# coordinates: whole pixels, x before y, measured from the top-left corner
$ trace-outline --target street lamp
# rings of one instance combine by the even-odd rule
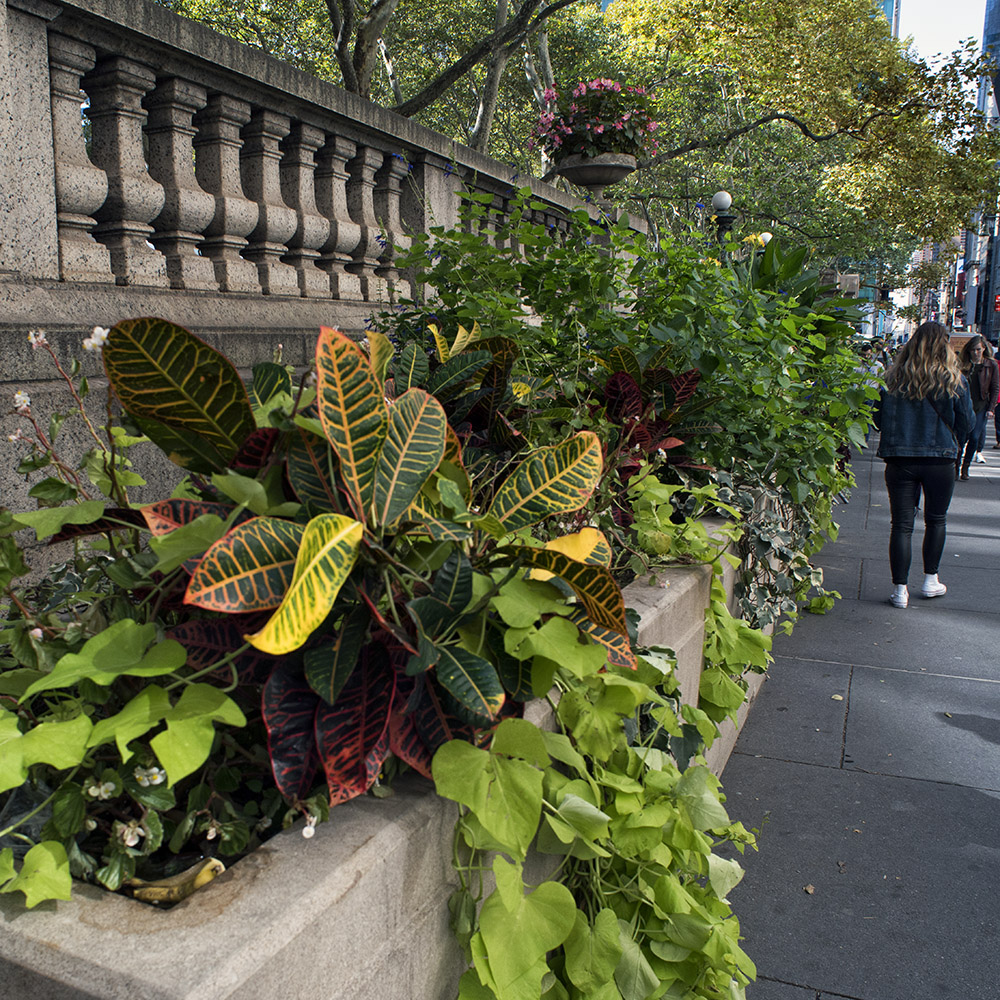
[[[718,228],[717,237],[719,243],[723,245],[731,234],[733,224],[736,220],[736,214],[730,214],[733,199],[729,192],[721,189],[712,196],[712,206],[716,219],[716,223]]]

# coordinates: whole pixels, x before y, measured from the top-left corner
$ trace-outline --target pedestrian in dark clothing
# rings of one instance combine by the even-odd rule
[[[897,608],[907,608],[911,545],[918,489],[923,488],[924,534],[922,549],[924,576],[921,593],[926,599],[945,595],[947,588],[937,577],[946,535],[946,517],[955,485],[955,465],[962,443],[973,429],[974,417],[968,384],[961,373],[957,356],[950,346],[948,330],[937,322],[923,323],[901,349],[885,378],[886,383],[874,416],[881,435],[877,454],[885,460],[885,480],[889,495],[891,514],[889,553],[893,590],[889,600]]]
[[[1000,371],[987,341],[982,336],[974,336],[967,341],[962,350],[960,361],[961,370],[968,380],[975,417],[975,422],[965,447],[961,465],[960,479],[969,480],[969,468],[973,460],[985,464],[985,459],[981,454],[985,444],[987,418],[994,412],[1000,390]]]

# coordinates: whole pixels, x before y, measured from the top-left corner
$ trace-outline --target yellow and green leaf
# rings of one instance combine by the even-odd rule
[[[603,566],[579,562],[559,552],[548,549],[525,546],[510,546],[499,550],[513,560],[518,558],[526,565],[543,569],[559,577],[575,591],[591,621],[605,629],[609,629],[624,636],[628,634],[622,593],[610,570]]]
[[[195,569],[185,595],[185,603],[224,613],[238,613],[273,609],[279,606],[292,581],[298,553],[306,529],[303,525],[272,517],[256,517],[233,529],[210,548]]]
[[[480,333],[478,322],[474,322],[471,331],[460,325],[455,339],[450,349],[450,356],[454,356],[462,352],[471,343],[479,339]]]
[[[436,676],[441,685],[452,695],[463,709],[478,719],[487,722],[493,721],[504,704],[505,698],[504,690],[494,667],[490,662],[458,646],[438,646],[439,655],[435,671]]]
[[[125,321],[112,328],[102,351],[106,373],[125,410],[155,439],[162,437],[170,455],[186,467],[197,464],[219,471],[257,427],[248,396],[238,372],[228,359],[185,329],[160,319],[145,318]]]
[[[372,369],[380,385],[384,385],[387,370],[394,354],[394,348],[390,340],[383,334],[375,330],[367,330],[366,335],[369,342],[369,356]]]
[[[294,570],[292,581],[279,607],[260,631],[245,637],[255,648],[272,655],[281,655],[299,648],[328,615],[339,591],[350,574],[356,560],[363,532],[361,523],[345,516],[336,514],[320,514],[306,525]]]
[[[556,445],[542,448],[520,463],[499,488],[487,513],[497,519],[507,531],[511,532],[535,523],[547,516],[577,510],[586,503],[599,481],[603,466],[601,443],[593,432],[583,431]]]
[[[442,364],[448,361],[451,356],[451,354],[447,340],[442,334],[437,326],[433,324],[429,324],[428,328],[434,339],[439,359]]]
[[[576,533],[558,537],[544,544],[544,548],[561,553],[577,561],[595,565],[610,566],[612,555],[610,546],[602,532],[592,527],[587,527]],[[551,578],[552,573],[541,569],[532,569],[530,578],[543,581]]]
[[[384,526],[392,525],[410,506],[441,462],[445,448],[447,418],[439,402],[422,389],[409,389],[390,408],[387,435],[379,456],[375,486],[375,521]]]
[[[340,472],[359,518],[366,522],[371,512],[378,459],[388,425],[388,412],[381,388],[367,357],[356,343],[339,331],[323,327],[316,347],[317,403],[324,432],[340,461]]]

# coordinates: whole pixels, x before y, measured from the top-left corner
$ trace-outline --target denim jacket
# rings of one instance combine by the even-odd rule
[[[908,457],[933,457],[957,459],[975,421],[968,383],[963,376],[963,387],[959,395],[953,397],[937,396],[932,404],[928,399],[914,400],[883,390],[874,414],[874,421],[881,434],[877,455],[883,458]]]

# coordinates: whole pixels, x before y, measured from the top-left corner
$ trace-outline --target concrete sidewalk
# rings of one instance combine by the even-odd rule
[[[773,666],[723,775],[731,817],[759,830],[759,852],[743,856],[746,876],[730,897],[743,929],[745,949],[758,965],[758,981],[747,989],[748,1000],[1000,1000],[1000,476],[1000,451],[990,450],[992,432],[987,443],[987,465],[973,465],[970,482],[956,483],[940,576],[948,595],[931,601],[920,598],[922,522],[916,527],[908,609],[896,610],[887,601],[891,586],[888,564],[889,510],[881,463],[873,448],[854,459],[857,486],[849,503],[835,510],[842,534],[820,557],[828,585],[844,596],[826,616],[803,615],[792,636],[775,638]]]

